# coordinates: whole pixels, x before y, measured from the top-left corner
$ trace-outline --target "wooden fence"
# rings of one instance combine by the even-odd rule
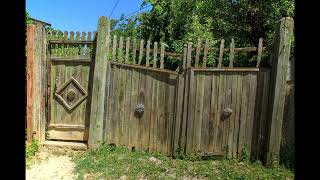
[[[106,16],[99,19],[97,33],[84,33],[76,32],[75,38],[73,32],[58,33],[48,36],[50,46],[48,59],[57,59],[64,61],[76,60],[90,63],[89,78],[82,83],[83,88],[88,86],[87,93],[88,102],[85,115],[88,119],[84,125],[89,126],[88,143],[89,148],[96,148],[102,142],[110,143],[129,148],[159,152],[169,155],[174,155],[178,152],[193,153],[200,155],[224,155],[237,159],[245,148],[251,156],[263,160],[271,161],[279,153],[284,102],[284,96],[282,92],[285,84],[286,66],[290,52],[290,36],[292,32],[293,22],[291,18],[284,18],[278,24],[272,51],[272,68],[261,67],[262,52],[266,50],[260,37],[257,43],[257,47],[245,47],[237,48],[233,40],[226,42],[222,38],[219,47],[213,47],[207,40],[203,41],[199,40],[194,46],[190,41],[185,45],[182,53],[172,52],[167,52],[164,43],[139,40],[129,37],[110,37],[110,21]],[[237,55],[241,51],[258,53],[255,67],[237,67],[238,62]],[[167,68],[165,61],[169,56],[179,60],[179,70],[174,71]],[[209,52],[218,52],[216,64],[208,66]],[[229,61],[224,61],[226,53]]]
[[[158,48],[158,43],[149,41],[145,44],[143,39],[138,42],[134,39],[129,37],[125,38],[114,36],[109,44],[110,70],[108,74],[109,82],[107,86],[107,96],[108,106],[106,110],[105,136],[106,142],[128,147],[128,148],[155,151],[170,155],[181,150],[186,153],[196,153],[202,155],[226,155],[236,158],[243,148],[247,147],[250,154],[254,141],[258,145],[261,140],[258,135],[261,131],[254,130],[255,122],[266,115],[266,111],[261,112],[265,103],[260,100],[261,95],[267,92],[268,84],[263,78],[269,78],[269,69],[258,68],[260,63],[262,51],[262,39],[259,39],[258,47],[235,48],[233,39],[229,49],[224,48],[225,40],[221,41],[220,48],[211,47],[207,40],[203,45],[200,40],[194,48],[191,43],[186,44],[183,54],[166,51],[162,44]],[[258,59],[256,67],[238,68],[233,65],[236,58],[236,53],[241,51],[256,51]],[[182,71],[176,72],[164,68],[164,60],[166,56],[180,57],[182,67]],[[214,51],[219,50],[218,68],[210,68],[206,67],[208,51]],[[144,114],[140,117],[136,115],[135,109],[138,104],[144,104]],[[229,53],[229,67],[223,67],[222,60],[225,53]],[[233,111],[230,117],[222,117],[223,113],[228,107]],[[259,117],[255,114],[259,111]],[[200,60],[200,53],[203,58]],[[259,77],[262,81],[258,81]]]

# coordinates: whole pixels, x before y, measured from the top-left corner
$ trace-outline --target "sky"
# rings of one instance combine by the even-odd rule
[[[102,16],[106,16],[110,17],[110,14],[113,8],[116,4],[118,0],[55,0],[26,0],[26,10],[31,17],[42,21],[50,23],[52,28],[58,29],[62,31],[96,31],[99,17]],[[111,18],[119,18],[121,14],[128,15],[140,9],[143,0],[120,0],[112,13]],[[142,12],[150,9],[150,6],[140,11]]]

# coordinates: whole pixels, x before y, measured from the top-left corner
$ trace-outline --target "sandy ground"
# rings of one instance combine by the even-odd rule
[[[51,148],[49,149],[45,147],[41,147],[39,151],[35,156],[34,158],[34,162],[30,167],[26,169],[26,180],[71,180],[76,179],[77,176],[73,173],[75,165],[72,161],[71,158],[72,154],[75,153],[68,149],[53,149]]]

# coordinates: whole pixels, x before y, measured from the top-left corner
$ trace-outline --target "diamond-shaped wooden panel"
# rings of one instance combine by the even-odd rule
[[[76,80],[75,78],[71,77],[72,78],[65,83],[55,92],[55,96],[61,101],[65,108],[69,109],[67,110],[71,110],[73,109],[79,104],[87,97],[87,93],[83,88]]]

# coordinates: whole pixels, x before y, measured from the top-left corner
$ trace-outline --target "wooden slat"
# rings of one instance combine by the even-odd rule
[[[187,44],[184,44],[183,57],[183,70],[186,69],[187,61]]]
[[[124,37],[120,36],[119,45],[118,54],[119,52],[118,57],[118,61],[119,63],[123,63],[123,51],[122,53],[123,47],[123,38]]]
[[[80,50],[80,46],[79,45],[75,45],[75,56],[76,58],[80,58],[79,52]],[[80,33],[78,30],[76,33],[76,41],[80,41]]]
[[[67,57],[68,49],[69,44],[68,46],[68,44],[64,44],[64,46],[63,57]],[[68,40],[68,32],[66,31],[64,31],[63,39],[66,40]]]
[[[84,51],[85,45],[80,45],[80,58],[83,58],[84,56],[85,51],[84,53]],[[86,32],[82,32],[81,40],[85,40],[86,38]]]
[[[224,44],[225,40],[223,39],[222,38],[220,46],[220,50],[218,62],[218,68],[222,67],[222,63],[224,50]]]
[[[86,58],[91,58],[91,53],[93,44],[89,45],[91,44],[87,44],[86,53]],[[88,32],[87,41],[91,41],[91,39],[92,33],[90,32]]]
[[[198,68],[199,66],[199,59],[200,53],[201,43],[201,39],[198,39],[198,41],[196,49],[195,65],[195,68]]]
[[[75,52],[74,49],[74,45],[69,45],[69,55],[68,53],[69,57],[74,57]],[[70,33],[70,41],[74,41],[74,33],[72,30]]]
[[[187,134],[186,149],[186,153],[190,153],[192,152],[193,140],[192,141],[194,125],[193,122],[193,111],[195,103],[193,96],[194,98],[195,96],[195,88],[193,87],[196,87],[194,83],[195,83],[194,73],[193,69],[190,69],[189,72],[190,73],[189,80],[189,92],[188,96],[190,97],[188,100],[188,105],[187,103],[188,109],[187,114],[188,112],[187,119]]]
[[[263,39],[261,38],[259,38],[258,51],[257,62],[256,67],[259,68],[260,67],[260,63],[262,54],[262,48],[263,44],[261,43],[263,43]]]
[[[117,37],[115,34],[113,37],[113,41],[112,56],[112,61],[115,62],[116,60],[116,55],[117,41]]]
[[[133,61],[134,66],[136,63],[136,38],[134,38],[133,41],[133,47],[132,52],[133,50],[133,57],[132,55]]]
[[[238,72],[235,78],[236,90],[236,108],[235,108],[233,113],[235,114],[234,127],[233,142],[232,151],[232,155],[234,158],[238,158],[238,138],[240,126],[240,119],[241,103],[242,85],[242,74]]]
[[[234,59],[234,50],[235,44],[234,43],[234,39],[231,39],[230,49],[229,62],[229,67],[233,68],[231,67],[233,67]]]
[[[160,52],[161,50],[160,59],[160,69],[164,69],[164,53],[165,49],[164,44],[161,44],[161,48]]]
[[[192,59],[191,55],[192,51],[192,42],[188,42],[187,53],[187,68],[191,67],[191,63]]]
[[[130,37],[127,37],[126,42],[126,48],[125,63],[128,64],[129,64],[129,56],[130,42]]]
[[[243,149],[246,145],[247,147],[246,140],[246,126],[248,122],[247,114],[248,108],[248,97],[250,96],[249,91],[248,75],[246,74],[245,73],[242,77],[242,90],[241,97],[242,95],[241,101],[240,122],[239,126],[240,126],[239,132],[238,149],[238,156],[242,157],[240,156],[242,155],[241,153]]]
[[[154,46],[153,51],[154,49],[153,54],[153,68],[157,68],[157,59],[158,47],[158,43],[156,42],[154,42]]]
[[[149,67],[150,65],[150,61],[149,63],[150,57],[150,40],[147,41],[146,52],[146,67]]]
[[[205,44],[204,51],[203,62],[203,66],[201,67],[206,68],[207,64],[207,59],[209,44],[208,43],[208,39],[206,39]]]
[[[144,47],[144,41],[145,40],[141,39],[140,44],[139,57],[138,65],[140,65],[142,60]]]

